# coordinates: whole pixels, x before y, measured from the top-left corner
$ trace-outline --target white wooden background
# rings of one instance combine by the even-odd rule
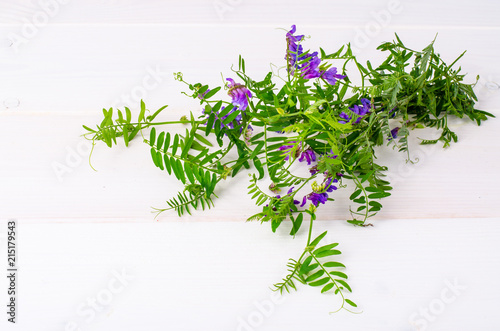
[[[299,256],[306,239],[303,232],[292,240],[284,227],[274,235],[266,224],[243,222],[255,211],[245,193],[246,177],[226,183],[213,210],[180,219],[169,213],[153,219],[149,206],[160,206],[181,186],[152,165],[147,148],[138,141],[129,148],[97,146],[92,162],[98,173],[87,165],[88,145],[81,137],[81,124],[92,125],[100,121],[102,107],[127,105],[136,110],[142,97],[151,110],[169,103],[163,119],[176,119],[190,111],[199,112],[199,104],[182,96],[183,85],[173,80],[173,72],[182,71],[187,81],[221,84],[221,74],[231,78],[230,66],[237,63],[239,53],[245,57],[249,74],[256,78],[265,76],[271,63],[282,65],[285,49],[284,30],[297,23],[300,34],[310,35],[307,46],[335,51],[341,44],[351,41],[361,59],[381,59],[374,47],[398,33],[408,46],[421,49],[438,34],[436,49],[450,62],[465,49],[469,50],[460,63],[470,82],[479,74],[481,78],[475,89],[480,99],[478,107],[500,116],[500,83],[500,4],[495,1],[286,1],[215,0],[165,1],[112,0],[102,1],[55,0],[23,1],[1,0],[0,13],[0,258],[6,270],[6,220],[17,219],[19,227],[19,322],[12,326],[1,308],[0,330],[296,330],[325,328],[340,330],[497,330],[500,293],[500,199],[498,174],[500,122],[494,119],[480,127],[458,120],[453,123],[461,141],[447,150],[413,143],[412,156],[421,160],[416,165],[405,164],[403,155],[381,150],[380,162],[388,165],[395,190],[369,228],[355,228],[345,223],[348,192],[336,192],[338,203],[322,210],[314,232],[329,230],[328,240],[339,243],[354,292],[351,297],[364,312],[358,315],[342,312],[330,315],[340,304],[335,296],[318,294],[317,289],[305,288],[284,297],[274,297],[268,286],[284,277],[286,259]],[[7,305],[7,284],[4,276],[0,282],[0,307]],[[425,131],[419,136],[431,138],[434,133]]]

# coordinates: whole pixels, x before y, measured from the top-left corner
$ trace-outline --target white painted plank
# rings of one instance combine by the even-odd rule
[[[113,224],[85,224],[68,219],[56,224],[46,224],[42,218],[29,223],[19,219],[19,270],[18,324],[11,328],[3,318],[0,322],[2,330],[65,330],[73,322],[83,330],[240,330],[295,330],[328,328],[346,330],[418,330],[417,326],[427,326],[426,330],[494,330],[498,323],[495,317],[500,290],[499,218],[494,219],[404,220],[386,221],[369,228],[356,228],[339,222],[317,222],[315,234],[329,229],[328,241],[339,242],[343,254],[338,259],[346,265],[353,294],[348,296],[359,304],[362,314],[356,315],[344,312],[328,315],[340,304],[334,295],[320,295],[318,289],[304,287],[271,303],[272,293],[268,287],[285,275],[284,265],[288,259],[300,255],[307,234],[301,233],[293,240],[284,230],[274,235],[268,227],[255,223],[216,222],[212,223],[176,222]],[[5,234],[5,222],[0,222],[0,233]],[[3,276],[0,280],[0,288],[7,288]],[[93,309],[88,303],[93,297],[97,308]],[[0,245],[0,255],[5,256],[5,245]],[[128,275],[121,282],[117,273]]]
[[[48,17],[49,24],[137,24],[218,25],[259,26],[265,25],[273,27],[294,23],[304,25],[340,26],[351,25],[363,26],[369,21],[381,24],[420,26],[424,25],[443,26],[479,26],[484,27],[499,26],[496,18],[500,12],[498,2],[485,0],[471,2],[466,0],[454,1],[433,1],[429,0],[415,1],[388,0],[380,1],[363,0],[353,1],[329,1],[313,0],[306,3],[302,1],[226,0],[210,0],[170,1],[150,0],[146,1],[134,0],[82,1],[60,0],[30,1],[3,0],[0,4],[0,22],[6,24],[16,24],[21,25],[27,22],[44,22],[44,14]]]

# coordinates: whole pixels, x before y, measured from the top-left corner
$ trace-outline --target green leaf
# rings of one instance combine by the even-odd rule
[[[340,284],[346,289],[350,292],[352,293],[352,289],[351,288],[344,280],[338,279],[334,281],[338,283],[339,284]]]
[[[164,144],[163,150],[166,152],[167,152],[169,147],[170,143],[171,136],[169,132],[167,132]]]
[[[361,189],[358,189],[352,193],[349,198],[350,200],[354,200],[356,197],[360,195],[362,191]]]
[[[259,153],[263,148],[265,143],[264,141],[260,141],[255,148],[249,158],[250,159],[254,159]]]
[[[195,133],[194,136],[195,136],[197,140],[206,145],[210,147],[211,147],[214,145],[204,137],[201,135],[197,133]]]
[[[327,232],[328,231],[324,231],[324,232],[314,239],[308,246],[309,249],[312,250],[313,250],[320,241],[326,236]]]
[[[126,122],[129,123],[130,123],[132,119],[132,115],[130,109],[127,107],[125,107],[126,115]]]
[[[82,125],[84,129],[85,129],[91,132],[95,133],[96,131],[92,129],[85,125]]]
[[[369,186],[370,187],[366,187],[365,190],[369,192],[382,192],[384,191],[378,188]]]
[[[327,267],[339,267],[346,268],[345,265],[339,262],[328,262],[324,263],[324,266]]]
[[[153,114],[149,116],[149,120],[150,122],[154,120],[159,113],[163,110],[169,106],[166,105],[164,106],[159,109]]]
[[[129,136],[128,129],[128,125],[124,125],[123,128],[123,135],[124,141],[126,146],[128,147],[129,143]]]
[[[195,184],[195,181],[192,170],[191,169],[191,165],[187,164],[189,163],[187,162],[184,163],[184,168],[186,176],[191,183],[194,184]]]
[[[214,127],[215,115],[214,113],[211,113],[208,118],[205,131],[205,135],[208,136],[213,128]]]
[[[163,155],[164,160],[165,168],[169,174],[170,176],[171,174],[171,166],[169,157],[166,153],[165,155]]]
[[[331,243],[333,244],[326,245],[316,249],[313,253],[315,255],[316,255],[322,252],[330,250],[335,247],[338,246],[338,243]]]
[[[353,307],[357,307],[357,305],[355,303],[348,299],[344,299],[346,300],[344,301]]]
[[[157,153],[156,155],[156,150],[152,147],[150,150],[151,156],[153,161],[156,167],[157,166],[158,168],[158,163],[156,159]]]
[[[329,272],[329,274],[343,278],[347,279],[348,277],[345,273],[337,271],[333,271]]]
[[[156,129],[153,127],[150,132],[150,146],[154,146],[155,145],[156,133]]]
[[[308,283],[313,281],[317,279],[322,276],[323,276],[324,272],[324,270],[320,270],[316,272],[310,276],[306,278],[306,282],[308,282]]]
[[[182,165],[181,161],[177,159],[176,162],[176,168],[179,170],[178,175],[179,175],[178,179],[184,184],[186,183],[186,180]]]
[[[342,253],[338,250],[327,250],[329,251],[324,251],[314,255],[317,256],[315,257],[320,258],[335,255],[339,255]]]
[[[332,283],[328,283],[330,284],[325,285],[321,291],[321,293],[324,293],[328,291],[333,288],[334,284]]]
[[[217,93],[221,88],[222,87],[217,87],[215,88],[210,90],[204,97],[206,99],[208,99]]]
[[[219,119],[221,119],[228,114],[233,110],[234,106],[231,104],[232,105],[228,105],[222,110],[221,110],[218,116]]]
[[[326,278],[323,278],[317,281],[310,283],[308,283],[308,285],[313,286],[321,286],[329,282],[330,278],[328,277],[324,277]]]
[[[169,163],[172,169],[172,171],[175,177],[180,180],[180,177],[178,165],[175,158],[174,157],[170,157],[170,161]]]
[[[375,199],[387,197],[391,195],[391,193],[387,192],[382,192],[378,193],[373,193],[367,196],[371,199]]]
[[[161,152],[157,151],[156,154],[156,159],[158,167],[162,170],[164,170],[163,162],[163,158]]]
[[[162,131],[159,135],[157,141],[157,149],[160,150],[162,149],[165,136],[165,132]]]
[[[143,100],[141,100],[141,110],[138,118],[138,122],[142,122],[144,119],[145,114],[146,110],[145,104]]]
[[[301,266],[299,270],[300,275],[301,274],[305,274],[309,272],[310,270],[308,271],[309,266],[312,260],[312,256],[308,256],[304,261]]]
[[[293,222],[293,225],[291,230],[290,235],[295,235],[298,231],[299,230],[303,220],[303,213],[299,213]]]
[[[171,154],[174,155],[176,154],[178,148],[179,142],[179,135],[177,134],[175,134],[172,146],[172,149]]]

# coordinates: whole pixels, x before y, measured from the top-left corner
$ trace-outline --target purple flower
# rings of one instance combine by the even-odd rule
[[[298,42],[299,42],[303,39],[304,35],[293,36],[293,35],[296,31],[296,25],[292,25],[291,28],[291,30],[287,32],[286,39],[287,37],[287,42],[293,43]]]
[[[318,52],[310,53],[304,53],[302,47],[299,43],[304,39],[304,35],[293,36],[296,31],[296,26],[292,24],[291,30],[286,33],[287,48],[287,52],[286,56],[288,72],[293,75],[296,69],[301,70],[301,76],[306,79],[321,78],[325,79],[329,84],[334,85],[338,79],[343,79],[347,76],[337,74],[337,68],[334,67],[327,70],[320,70],[320,66],[321,60],[318,56]],[[297,63],[304,60],[306,60],[300,65]]]
[[[248,106],[248,99],[252,98],[252,94],[244,85],[237,83],[231,78],[225,79],[231,83],[227,85],[229,88],[228,94],[232,99],[232,104],[239,108],[240,111],[245,111]]]
[[[301,204],[300,207],[302,207],[306,204],[307,198],[307,196],[304,196]]]
[[[334,154],[333,153],[332,149],[327,155],[326,153],[326,157],[327,157],[331,159],[335,159],[339,156]]]
[[[317,166],[317,165],[310,168],[309,169],[310,174],[313,175],[315,175],[318,171]]]
[[[388,138],[389,141],[393,139],[396,139],[398,135],[398,133],[400,129],[400,127],[396,127],[394,128],[390,131],[391,135],[392,136]]]
[[[330,192],[330,193],[337,189],[337,187],[331,184],[336,183],[339,181],[336,179],[332,179],[332,177],[327,177],[327,178],[323,184],[326,190],[326,192]]]
[[[285,159],[286,161],[290,159],[289,158],[291,151],[295,146],[296,141],[291,141],[289,142],[293,144],[291,145],[283,145],[279,147],[280,152],[281,151],[284,151],[283,155],[286,155]],[[295,158],[299,155],[300,151],[300,145],[299,145],[295,154]]]
[[[318,57],[317,54],[319,53],[315,52],[311,54],[307,53],[304,57],[305,58],[309,58],[307,62],[305,62],[301,69],[301,74],[303,78],[308,79],[317,78],[321,76],[321,73],[319,69],[319,65],[321,61]]]
[[[299,159],[299,162],[304,162],[302,161],[306,160],[308,165],[309,165],[313,162],[316,161],[316,156],[313,150],[311,149],[307,149],[301,153],[301,155]]]
[[[365,98],[363,98],[359,101],[361,101],[362,105],[353,105],[355,106],[349,108],[353,113],[359,116],[355,121],[354,124],[358,124],[361,120],[363,116],[367,115],[370,112],[371,108],[371,104],[369,100]],[[340,122],[338,123],[345,124],[348,122],[353,118],[343,111],[338,115],[343,119],[338,121]]]
[[[350,116],[346,113],[343,111],[339,114],[339,117],[343,119],[344,120],[339,120],[338,122],[342,124],[346,124],[347,123],[351,120],[351,116]]]
[[[293,35],[296,31],[296,26],[292,24],[291,30],[287,32],[286,36],[287,46],[287,53],[285,58],[287,61],[287,68],[289,73],[293,75],[296,69],[301,69],[301,76],[307,79],[316,78],[320,77],[322,74],[319,69],[319,65],[322,60],[317,56],[317,52],[311,53],[303,53],[303,47],[299,44],[303,39],[305,35],[299,35],[295,36]],[[299,62],[306,59],[308,60],[300,65],[297,63]]]
[[[304,35],[299,35],[295,36],[293,35],[296,31],[296,26],[292,24],[291,30],[287,32],[286,36],[287,46],[287,53],[285,58],[288,64],[288,70],[293,76],[294,70],[297,66],[296,65],[303,53],[303,49],[301,45],[297,44],[304,38]]]
[[[328,194],[323,192],[324,193],[319,193],[311,192],[307,197],[311,202],[313,204],[317,207],[319,204],[320,203],[325,204],[328,198]]]
[[[329,84],[334,85],[336,84],[337,79],[342,79],[346,78],[346,76],[338,74],[337,73],[337,68],[333,67],[324,72],[321,77],[326,80]]]

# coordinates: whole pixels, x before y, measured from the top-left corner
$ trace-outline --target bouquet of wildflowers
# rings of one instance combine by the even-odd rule
[[[180,216],[193,210],[213,207],[219,182],[241,174],[242,169],[249,169],[248,195],[261,210],[247,220],[268,223],[273,231],[286,222],[292,236],[302,229],[303,221],[307,222],[308,237],[303,252],[287,264],[288,274],[274,286],[277,291],[288,291],[300,283],[319,288],[322,293],[332,291],[343,299],[340,309],[349,309],[357,305],[347,297],[351,290],[342,264],[334,259],[340,253],[337,243],[323,243],[326,231],[313,239],[312,230],[318,207],[327,208],[334,200],[336,190],[347,187],[346,182],[351,181],[354,187],[349,198],[352,202],[349,223],[360,227],[371,225],[366,221],[382,209],[382,200],[390,195],[391,187],[385,176],[387,168],[376,163],[375,146],[385,145],[407,154],[409,160],[408,136],[414,129],[427,127],[439,130],[440,136],[434,140],[421,140],[422,144],[442,143],[445,148],[457,140],[457,136],[448,126],[448,117],[468,118],[478,124],[494,115],[474,108],[476,99],[472,84],[465,84],[460,69],[452,69],[463,53],[448,66],[434,50],[434,41],[420,52],[405,46],[396,34],[396,41],[384,43],[377,48],[388,56],[380,65],[359,64],[348,43],[329,55],[323,49],[313,52],[304,50],[305,36],[296,34],[296,26],[286,33],[285,74],[271,71],[261,80],[255,81],[245,73],[245,61],[240,55],[238,68],[224,86],[229,98],[215,98],[222,87],[210,87],[201,83],[191,84],[186,82],[180,72],[175,74],[176,80],[186,84],[190,92],[185,94],[199,101],[204,109],[172,122],[158,122],[154,120],[166,106],[150,113],[142,101],[137,121],[132,121],[132,113],[127,107],[114,113],[113,109],[103,110],[104,119],[96,128],[84,127],[88,132],[84,135],[94,143],[101,140],[111,148],[121,136],[126,146],[140,133],[150,150],[153,164],[184,183],[184,190],[168,200],[165,208],[154,208],[157,213],[173,210]],[[162,125],[188,124],[184,134],[175,134],[159,130]],[[358,85],[353,84],[354,75],[361,79]]]

